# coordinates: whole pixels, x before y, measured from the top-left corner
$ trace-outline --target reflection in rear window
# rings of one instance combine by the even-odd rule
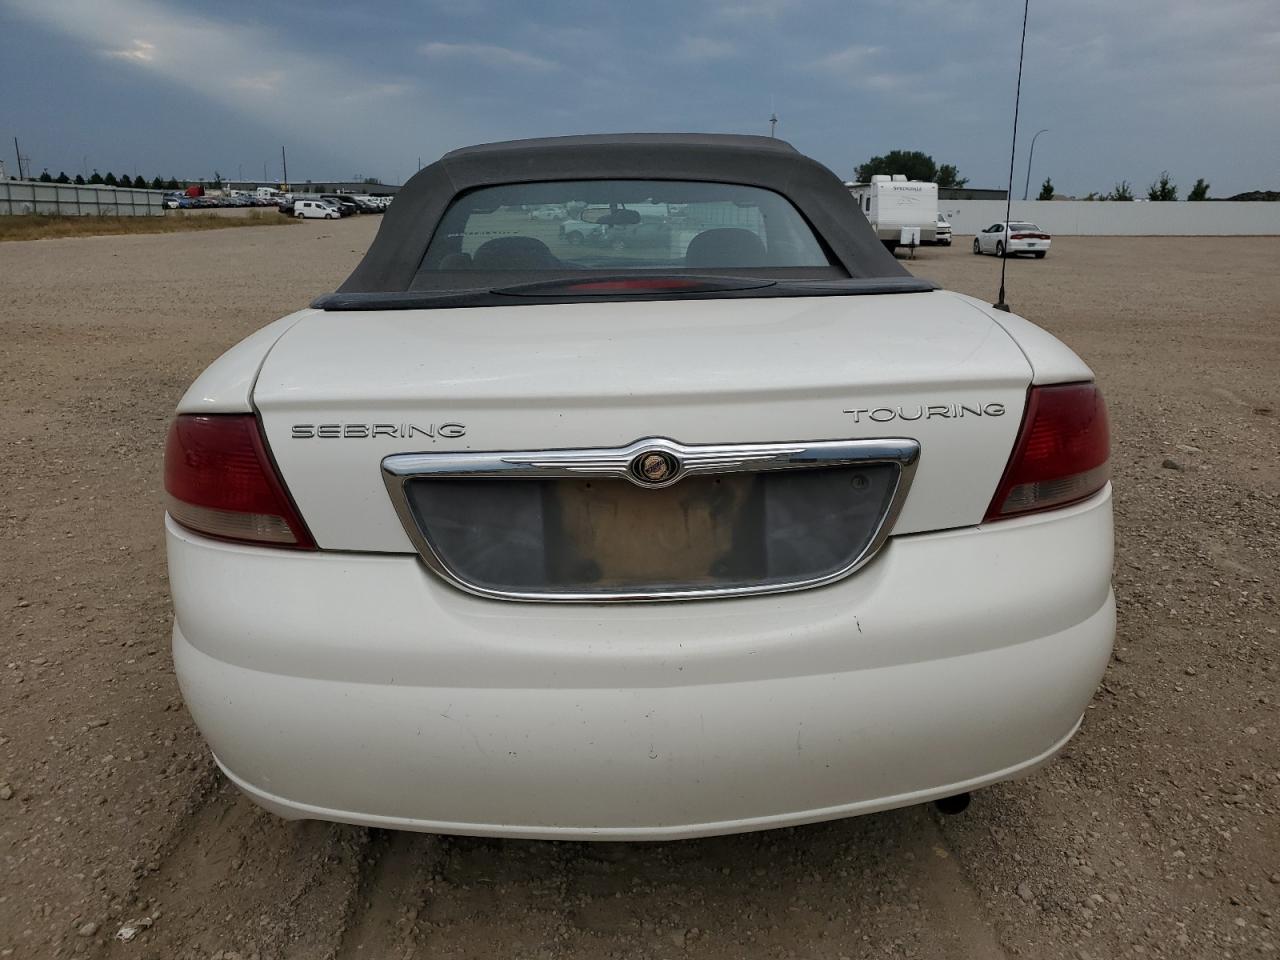
[[[514,184],[477,189],[458,198],[445,214],[428,247],[414,287],[435,286],[432,276],[509,271],[555,275],[646,270],[705,272],[719,270],[747,271],[777,268],[816,268],[814,276],[831,276],[833,263],[805,220],[785,198],[769,190],[732,184],[677,181],[601,180]]]

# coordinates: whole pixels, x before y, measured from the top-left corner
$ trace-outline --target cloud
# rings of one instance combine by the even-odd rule
[[[200,16],[151,0],[0,0],[13,12],[101,52],[124,69],[145,69],[148,75],[222,105],[279,133],[292,144],[309,146],[313,155],[343,162],[368,163],[372,143],[385,164],[389,155],[410,157],[451,148],[474,134],[469,121],[453,115],[449,107],[425,94],[401,105],[394,115],[365,109],[344,115],[340,138],[314,124],[315,111],[299,107],[357,101],[386,100],[409,89],[402,77],[381,76],[362,66],[345,62],[335,49],[313,52],[297,48],[289,35]]]
[[[352,103],[399,96],[412,91],[414,86],[408,83],[388,82],[390,83],[375,83],[347,93],[339,98],[339,102]]]
[[[696,63],[723,60],[736,56],[739,48],[733,43],[726,40],[703,36],[686,36],[681,38],[675,53],[676,59],[687,62]]]
[[[535,72],[549,72],[559,69],[559,64],[549,59],[506,47],[491,44],[430,42],[421,46],[418,51],[432,60],[461,60],[487,67],[495,66]]]
[[[864,78],[858,72],[866,69],[871,61],[878,57],[882,49],[878,46],[855,44],[820,58],[809,65],[812,70],[839,79],[849,81],[860,81]]]
[[[236,88],[258,93],[277,93],[284,76],[277,70],[269,73],[231,78],[231,84]]]
[[[148,63],[154,60],[156,48],[154,44],[144,40],[134,39],[130,48],[120,49],[107,49],[100,51],[108,58],[124,60],[142,63]]]
[[[730,1],[718,4],[714,12],[720,18],[746,24],[762,20],[775,20],[797,5],[797,0],[728,0]]]
[[[145,116],[153,98],[168,121],[191,126],[138,132],[139,147],[222,165],[283,141],[299,168],[404,170],[462,143],[601,130],[652,129],[768,131],[767,117],[776,103],[784,136],[836,169],[899,145],[925,149],[986,186],[1005,176],[1022,4],[972,0],[709,0],[700,4],[513,3],[509,0],[399,0],[373,18],[350,4],[313,4],[297,26],[295,0],[227,4],[208,0],[0,0],[5,47],[31,56],[20,69],[57,109],[48,117],[19,102],[15,121],[44,127],[65,155],[79,156],[119,118],[81,94],[105,72],[130,77],[129,103]],[[1023,124],[1054,131],[1036,153],[1036,166],[1065,191],[1082,193],[1124,177],[1143,184],[1166,166],[1183,185],[1203,174],[1225,193],[1272,183],[1280,150],[1280,31],[1275,0],[1079,0],[1031,5],[1022,93]],[[212,105],[227,124],[220,140],[199,120],[173,120],[190,103],[189,117]],[[38,60],[50,30],[88,54]],[[341,125],[317,124],[313,118],[343,104]]]

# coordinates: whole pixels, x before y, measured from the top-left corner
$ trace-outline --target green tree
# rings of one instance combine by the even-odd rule
[[[89,178],[87,183],[95,185],[100,185],[104,183],[104,179],[95,168]]]
[[[119,182],[113,172],[109,171],[103,178],[102,181],[104,185],[114,187],[119,185]]]
[[[150,188],[156,190],[162,190],[165,186],[164,180],[157,175],[150,183]]]
[[[77,185],[85,185],[86,183],[85,179],[81,174],[77,174],[72,182]]]
[[[56,182],[60,184],[69,184],[71,181],[67,174],[64,172],[60,171],[59,175],[55,179]]]
[[[46,167],[38,178],[39,182],[49,183],[53,182],[53,178]]]
[[[1046,178],[1041,187],[1037,199],[1043,201],[1053,200],[1055,195],[1054,187],[1050,178]]]
[[[182,188],[176,178],[170,177],[164,184],[165,189],[172,190],[178,190]]]
[[[943,164],[938,167],[936,181],[940,188],[961,189],[969,182],[967,178],[959,177],[957,166],[949,164]]]
[[[856,168],[855,179],[859,182],[869,182],[873,175],[904,175],[910,180],[935,181],[938,175],[938,168],[932,157],[920,151],[893,150],[884,155],[872,157],[867,161]]]
[[[1208,192],[1211,185],[1203,178],[1198,178],[1196,182],[1189,192],[1187,199],[1190,201],[1203,201],[1208,199]]]
[[[1115,201],[1131,201],[1134,199],[1131,186],[1127,180],[1123,180],[1116,184],[1110,193],[1104,199]]]
[[[223,185],[223,181],[220,173],[215,169],[210,187],[214,189],[221,189]]]
[[[1178,187],[1172,183],[1167,169],[1161,173],[1160,178],[1149,186],[1148,193],[1148,199],[1152,201],[1176,201],[1178,197]]]

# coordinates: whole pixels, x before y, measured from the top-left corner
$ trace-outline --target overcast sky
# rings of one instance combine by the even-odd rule
[[[279,177],[280,144],[287,144],[292,180],[374,176],[396,183],[449,148],[489,140],[576,133],[661,130],[766,133],[771,109],[779,115],[778,134],[848,179],[856,162],[893,148],[919,149],[957,165],[973,186],[1002,186],[1006,180],[1021,0],[650,0],[617,4],[601,0],[398,0],[366,5],[305,0],[0,0],[0,156],[14,173],[12,137],[18,136],[33,169],[201,176]],[[1030,134],[1047,127],[1036,148],[1032,190],[1049,175],[1060,193],[1105,191],[1122,178],[1143,189],[1166,167],[1184,193],[1197,176],[1207,177],[1218,197],[1249,189],[1280,189],[1280,11],[1275,0],[1032,0],[1016,185],[1020,196]]]

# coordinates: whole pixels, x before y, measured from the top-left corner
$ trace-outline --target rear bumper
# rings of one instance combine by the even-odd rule
[[[894,226],[879,226],[877,230],[877,236],[882,241],[891,241],[900,244],[902,228]],[[926,226],[920,228],[920,244],[927,244],[935,241],[936,227]]]
[[[1013,254],[1045,252],[1050,248],[1051,241],[1045,240],[1031,241],[1009,240],[1007,248],[1007,252]]]
[[[649,839],[699,836],[804,823],[926,801],[1025,773],[1052,756],[1072,735],[1107,662],[1114,632],[1109,491],[1066,511],[986,527],[894,539],[870,566],[843,583],[795,594],[729,600],[601,607],[504,603],[464,595],[425,573],[415,557],[298,553],[215,544],[168,524],[176,670],[190,710],[227,774],[256,801],[280,814],[437,832],[546,838]]]

